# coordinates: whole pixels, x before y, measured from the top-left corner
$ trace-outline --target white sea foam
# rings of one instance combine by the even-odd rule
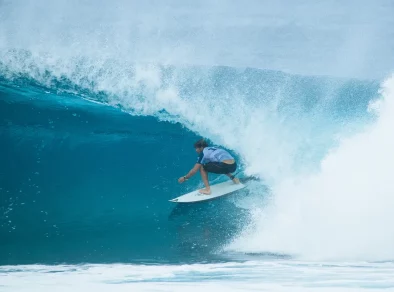
[[[88,290],[105,291],[112,289],[119,291],[244,291],[314,291],[318,290],[327,291],[358,291],[362,290],[375,291],[384,288],[388,291],[394,291],[394,283],[392,275],[394,268],[392,263],[369,264],[365,263],[352,263],[335,264],[299,262],[293,261],[269,261],[265,262],[251,262],[239,263],[231,262],[223,264],[167,265],[121,265],[123,264],[48,266],[41,265],[19,266],[0,266],[1,291],[38,291],[42,292],[51,291],[84,291]]]
[[[392,180],[394,169],[394,130],[394,80],[392,76],[382,84],[381,95],[369,108],[377,114],[377,120],[366,127],[360,133],[342,138],[338,147],[334,148],[321,162],[320,170],[310,175],[289,178],[273,186],[273,202],[266,208],[253,208],[254,222],[228,249],[247,252],[260,252],[269,251],[289,254],[305,258],[339,260],[389,260],[394,258],[394,228],[391,223],[394,219],[392,210],[394,209],[394,187]]]

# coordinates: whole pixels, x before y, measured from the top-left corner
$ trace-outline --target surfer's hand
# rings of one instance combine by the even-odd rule
[[[184,177],[180,177],[178,180],[179,183],[182,183],[186,181],[185,177],[183,176]]]

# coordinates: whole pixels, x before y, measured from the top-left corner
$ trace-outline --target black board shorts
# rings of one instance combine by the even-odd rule
[[[204,170],[211,173],[220,174],[227,174],[232,173],[236,170],[237,166],[236,162],[235,162],[232,164],[228,164],[221,162],[210,162],[208,163],[203,165]]]

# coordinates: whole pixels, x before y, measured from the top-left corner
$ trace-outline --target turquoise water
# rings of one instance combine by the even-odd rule
[[[69,291],[71,282],[74,290],[115,288],[120,291],[235,290],[300,291],[322,289],[338,291],[393,288],[394,231],[391,226],[394,189],[391,185],[394,140],[392,128],[394,112],[394,83],[390,73],[392,61],[392,4],[388,1],[360,4],[350,1],[345,4],[334,1],[325,4],[253,1],[245,6],[232,2],[120,2],[116,5],[105,1],[94,3],[2,1],[0,7],[0,285],[4,291],[45,291],[51,289]],[[193,143],[202,136],[224,147],[238,159],[240,175],[258,178],[241,191],[213,201],[189,205],[177,205],[167,201],[202,185],[198,175],[181,185],[176,181],[193,166],[196,158]],[[224,176],[210,175],[211,182],[225,181]]]

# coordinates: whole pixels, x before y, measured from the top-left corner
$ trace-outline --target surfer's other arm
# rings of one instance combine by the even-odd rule
[[[180,177],[178,180],[179,183],[183,183],[184,182],[188,179],[194,175],[200,170],[201,166],[201,164],[200,163],[196,163],[192,169],[184,176]]]

